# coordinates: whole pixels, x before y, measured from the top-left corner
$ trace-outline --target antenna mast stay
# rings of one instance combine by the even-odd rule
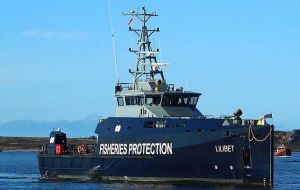
[[[113,53],[114,59],[115,69],[117,80],[117,84],[119,81],[119,74],[118,65],[116,53],[115,42],[114,32],[112,20],[111,8],[110,4],[110,0],[108,0],[109,17],[110,21],[110,27],[112,35],[112,41]]]

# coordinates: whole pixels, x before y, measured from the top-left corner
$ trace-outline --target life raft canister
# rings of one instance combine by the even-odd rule
[[[63,146],[62,144],[56,144],[55,147],[55,154],[57,155],[61,155],[62,154]]]

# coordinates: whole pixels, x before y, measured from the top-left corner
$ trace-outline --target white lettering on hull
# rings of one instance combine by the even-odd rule
[[[165,155],[169,155],[173,154],[172,143],[130,143],[128,144],[100,144],[99,147],[99,154],[102,155],[161,155],[159,154]]]
[[[215,145],[215,151],[219,153],[229,153],[234,152],[234,145]]]

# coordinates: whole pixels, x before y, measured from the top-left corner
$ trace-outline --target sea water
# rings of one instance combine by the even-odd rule
[[[37,159],[37,152],[0,152],[0,189],[56,189],[60,190],[67,189],[89,189],[112,190],[116,189],[129,190],[133,190],[137,189],[142,190],[154,190],[158,189],[167,190],[189,190],[200,189],[209,190],[213,189],[224,190],[222,189],[231,190],[269,189],[271,188],[267,188],[248,186],[218,185],[188,184],[173,185],[171,184],[153,184],[131,183],[105,183],[98,181],[81,180],[77,181],[71,180],[42,180],[39,173]],[[274,167],[275,171],[274,186],[272,189],[300,189],[300,153],[294,152],[291,157],[278,157],[274,158],[275,163]]]

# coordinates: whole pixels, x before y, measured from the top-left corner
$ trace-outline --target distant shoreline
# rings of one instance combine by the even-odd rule
[[[1,152],[34,152],[38,153],[39,151],[40,150],[32,149],[33,150],[28,149],[24,150],[25,149],[16,149],[12,150],[4,150]]]
[[[12,137],[0,136],[0,149],[1,151],[10,152],[16,151],[23,152],[37,152],[39,151],[41,146],[43,145],[47,145],[48,143],[49,138],[47,137]],[[72,144],[76,145],[81,144],[96,144],[96,139],[90,138],[68,138],[68,144]]]
[[[48,145],[49,138],[47,137],[18,137],[0,136],[0,152],[3,151],[8,151],[13,152],[11,151],[33,152],[37,152],[39,151],[41,146],[44,145]],[[288,140],[291,136],[291,132],[287,131],[275,131],[274,134],[274,148],[275,148],[281,144],[284,144],[289,145],[293,152],[294,151],[300,151],[300,134],[300,130],[297,130],[299,134],[295,133],[293,137],[294,139],[292,143],[287,143],[287,138]],[[95,138],[67,138],[67,143],[72,145],[87,144],[95,144],[97,143]]]

